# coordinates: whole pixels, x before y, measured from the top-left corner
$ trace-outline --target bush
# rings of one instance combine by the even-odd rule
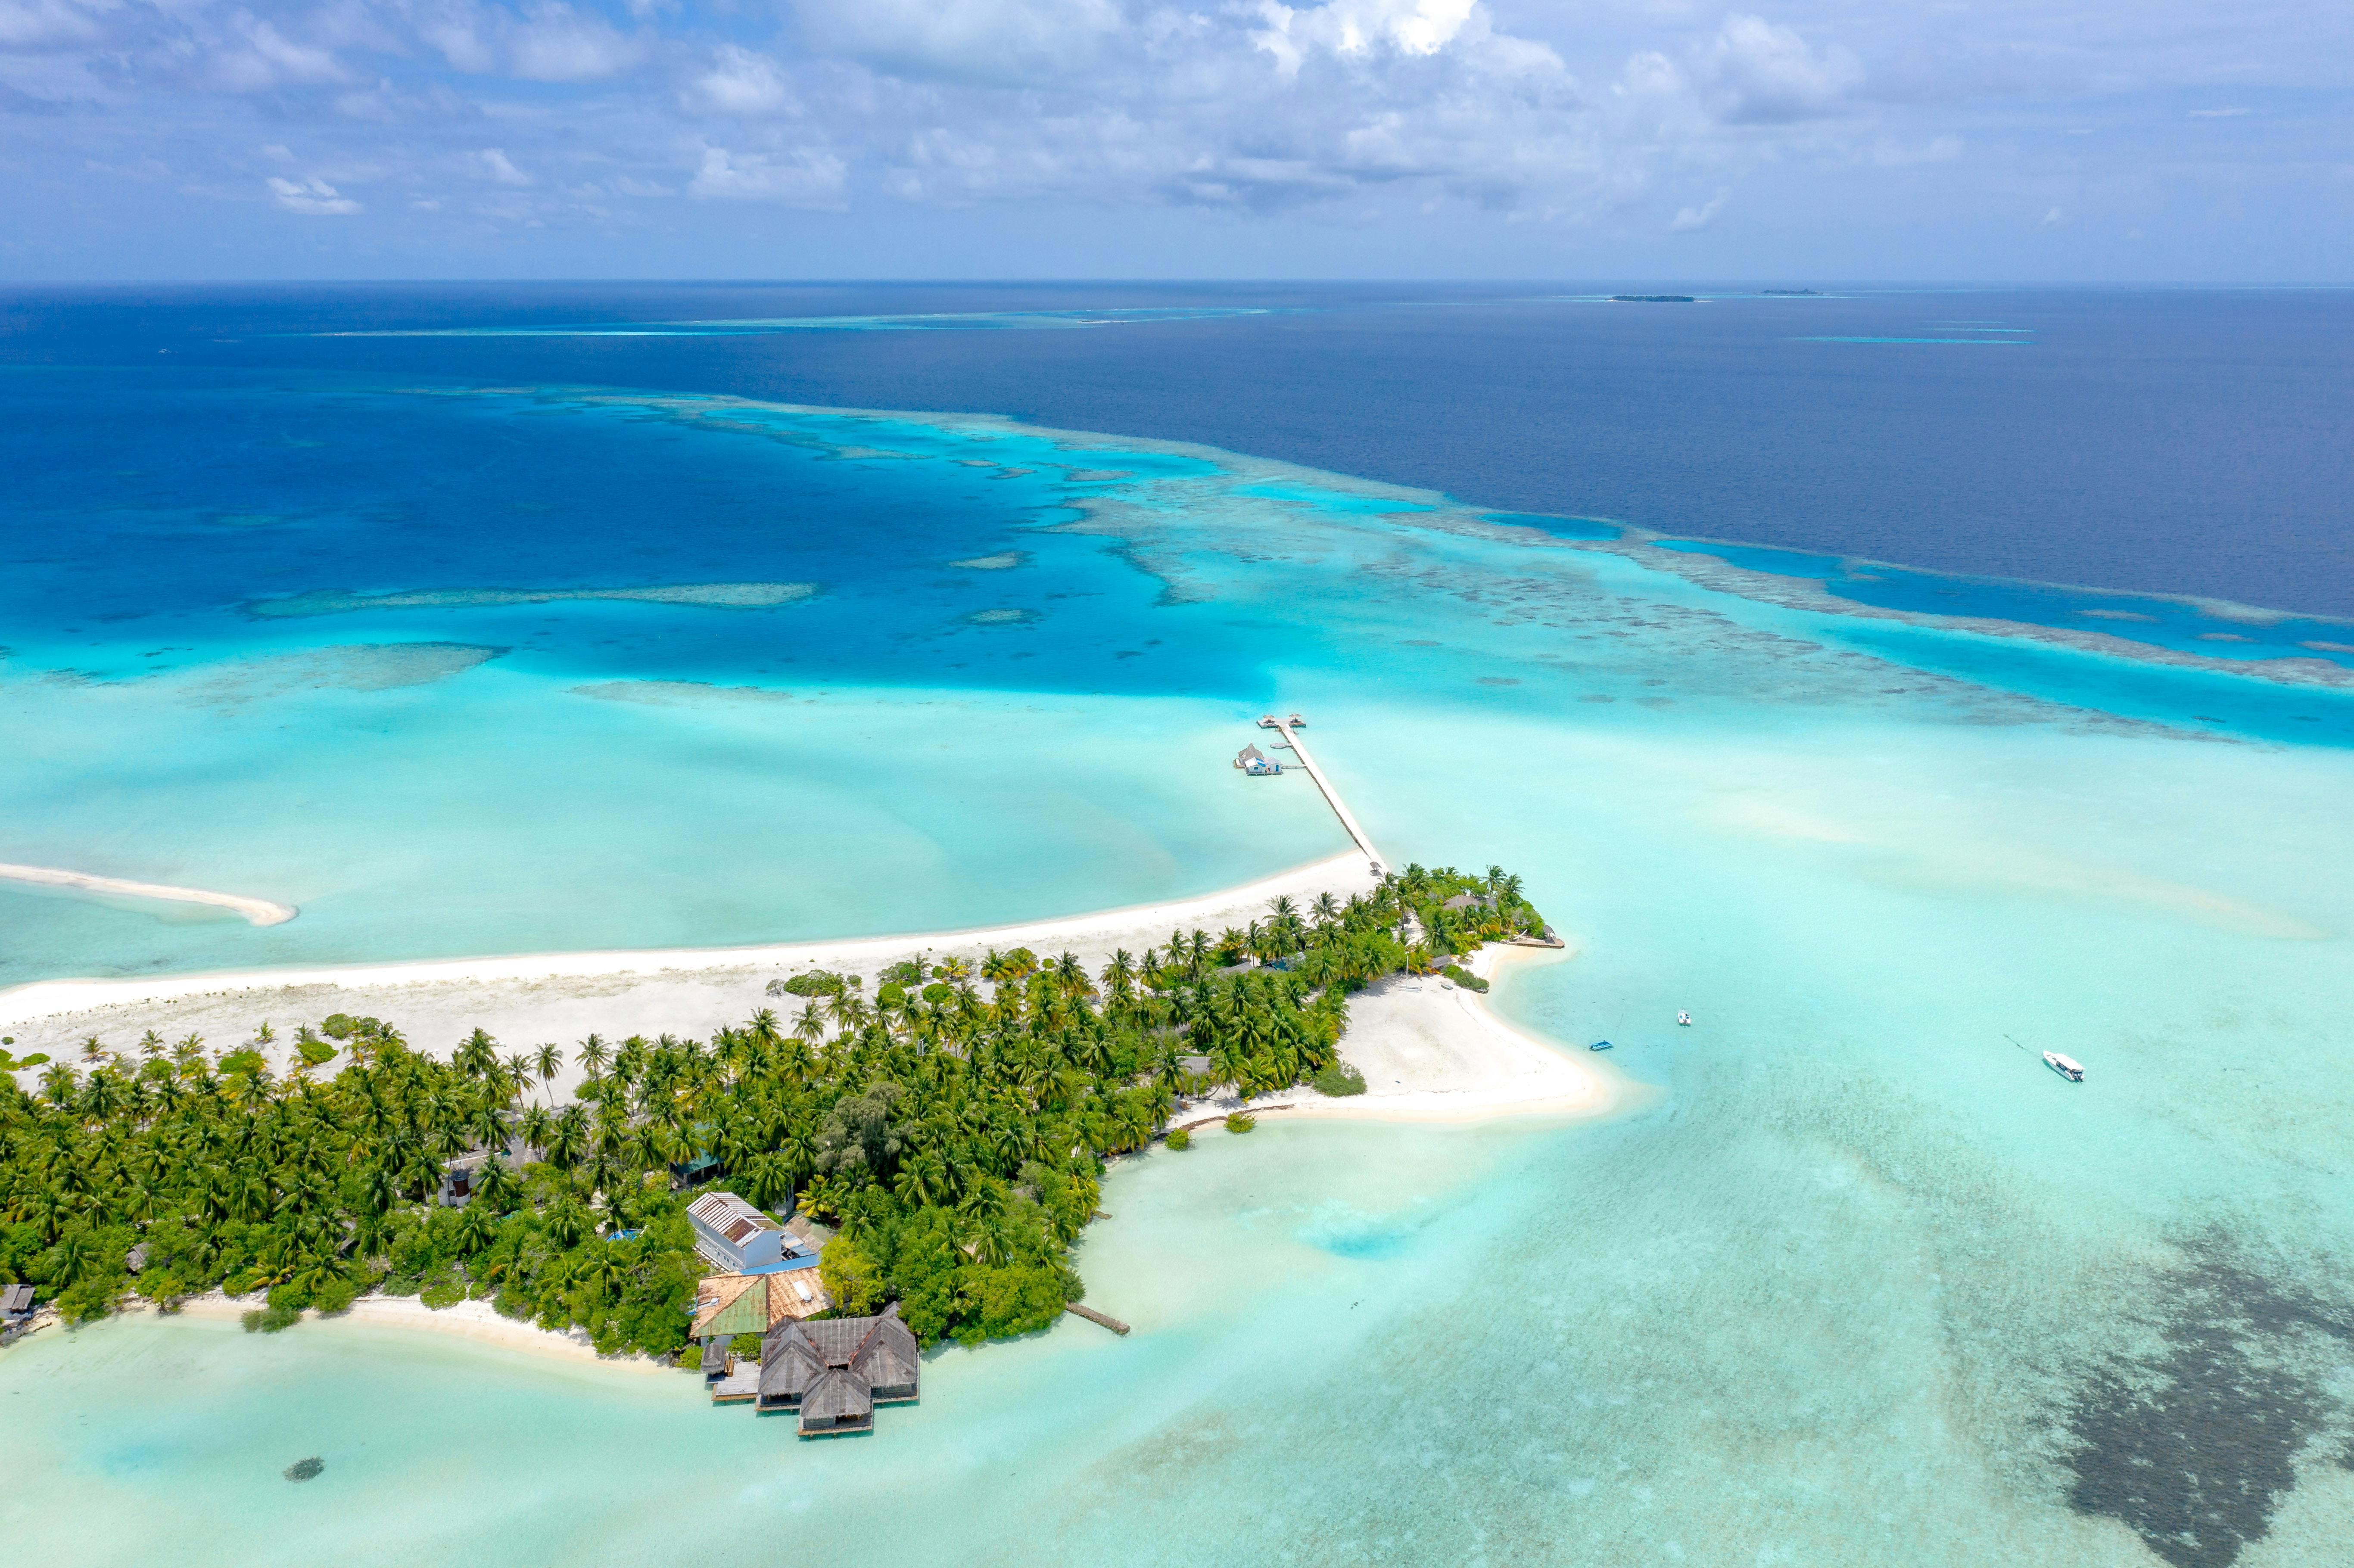
[[[1225,1119],[1225,1129],[1233,1134],[1247,1133],[1256,1127],[1256,1118],[1246,1112],[1237,1111],[1227,1115]]]
[[[420,1301],[429,1308],[438,1310],[449,1308],[466,1298],[467,1291],[465,1283],[454,1270],[445,1269],[435,1274],[427,1279],[419,1295]]]
[[[259,1331],[264,1313],[260,1308],[244,1311],[240,1316],[240,1322],[244,1331],[250,1333]]]
[[[1166,1134],[1165,1144],[1170,1150],[1182,1151],[1191,1147],[1191,1129],[1181,1127],[1171,1130]]]
[[[736,1356],[758,1359],[760,1355],[763,1348],[763,1336],[758,1333],[743,1333],[736,1336],[730,1340],[729,1349]]]
[[[313,1309],[323,1315],[338,1314],[348,1310],[359,1293],[359,1287],[353,1280],[338,1279],[321,1286],[312,1293],[311,1305]]]
[[[292,1326],[301,1319],[302,1308],[287,1306],[272,1305],[260,1309],[249,1310],[241,1315],[241,1322],[246,1331],[278,1332]]]
[[[1320,1093],[1329,1097],[1339,1097],[1361,1095],[1366,1092],[1366,1082],[1360,1071],[1349,1064],[1337,1060],[1316,1072],[1311,1080],[1312,1086]]]
[[[878,976],[878,983],[903,988],[920,986],[926,976],[926,967],[920,959],[907,959],[885,968]]]
[[[934,981],[924,986],[921,994],[925,1001],[935,1005],[944,1004],[951,1001],[957,994],[954,987],[943,982]]]
[[[1440,971],[1445,977],[1462,988],[1484,994],[1490,988],[1489,982],[1478,977],[1458,965],[1448,964]]]
[[[779,982],[772,982],[771,991],[807,998],[833,996],[861,983],[857,976],[848,977],[823,969],[816,969],[804,974],[793,976]]]
[[[297,1049],[302,1059],[313,1067],[317,1067],[334,1058],[338,1054],[335,1048],[317,1041],[306,1041],[299,1044]]]

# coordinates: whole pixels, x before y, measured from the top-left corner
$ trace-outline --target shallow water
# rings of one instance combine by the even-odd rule
[[[486,391],[307,375],[117,384],[126,412],[27,503],[1,594],[5,856],[299,902],[283,927],[11,889],[5,977],[435,953],[705,942],[970,923],[1204,889],[1335,851],[1341,837],[1304,777],[1246,781],[1225,764],[1264,706],[1309,712],[1320,760],[1392,860],[1512,866],[1578,951],[1498,989],[1508,1014],[1660,1089],[1644,1109],[1602,1126],[1282,1126],[1122,1164],[1080,1258],[1092,1302],[1138,1326],[1124,1340],[1086,1324],[928,1363],[924,1403],[838,1444],[703,1404],[693,1378],[637,1376],[337,1323],[250,1338],[222,1323],[133,1321],[37,1338],[0,1356],[0,1525],[27,1555],[95,1562],[766,1562],[788,1548],[986,1563],[1736,1562],[2328,1564],[2354,1523],[2354,1085],[2344,1066],[2354,993],[2349,694],[1737,598],[1615,551],[1612,528],[1557,519],[1542,543],[1443,496],[1207,450],[954,418],[875,418],[619,393]],[[669,585],[815,583],[759,605],[548,597]],[[418,596],[405,605],[256,616],[256,603],[318,594]],[[164,461],[175,440],[244,453],[201,485]],[[2049,1047],[2088,1064],[2083,1086],[2040,1065]],[[326,1473],[297,1487],[279,1471],[314,1453]]]

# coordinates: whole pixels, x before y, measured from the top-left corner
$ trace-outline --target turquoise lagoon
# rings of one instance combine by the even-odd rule
[[[562,1363],[343,1323],[251,1338],[218,1322],[133,1320],[37,1338],[0,1356],[0,1525],[26,1555],[94,1562],[756,1563],[822,1551],[888,1563],[2337,1563],[2354,1528],[2354,1179],[2349,1179],[2353,699],[2341,691],[1758,601],[1708,588],[1588,526],[1546,534],[1416,493],[1222,453],[960,418],[866,416],[628,393],[412,387],[290,377],[220,384],[205,424],[245,443],[214,482],[131,475],[101,508],[39,493],[6,606],[5,856],[297,901],[302,917],[268,931],[46,895],[3,895],[10,978],[551,948],[711,943],[966,923],[1205,890],[1341,847],[1304,779],[1243,782],[1225,762],[1267,705],[1309,712],[1321,760],[1393,859],[1516,868],[1577,950],[1499,988],[1505,1012],[1572,1048],[1599,1037],[1655,1096],[1604,1124],[1279,1126],[1120,1165],[1080,1257],[1092,1302],[1138,1325],[1125,1340],[1084,1324],[929,1362],[923,1404],[832,1445],[703,1402],[694,1380]],[[813,585],[766,608],[546,596],[718,582]],[[2071,1086],[2039,1064],[2051,1047],[2091,1067]],[[316,1453],[325,1476],[291,1487],[279,1469]]]

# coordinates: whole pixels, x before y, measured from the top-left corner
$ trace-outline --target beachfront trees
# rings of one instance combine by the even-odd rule
[[[1149,1142],[1185,1094],[1219,1082],[1251,1095],[1319,1078],[1347,1093],[1336,1056],[1352,991],[1481,941],[1544,929],[1514,878],[1409,868],[1359,897],[1272,907],[1251,932],[1173,931],[1164,948],[1113,954],[1097,980],[1073,954],[991,953],[979,969],[986,997],[944,959],[932,984],[870,1009],[854,977],[830,976],[790,1031],[767,1009],[705,1041],[586,1038],[574,1055],[584,1075],[570,1102],[555,1104],[559,1048],[510,1055],[477,1029],[442,1060],[417,1051],[383,1022],[338,1014],[300,1030],[285,1077],[251,1046],[207,1058],[198,1039],[49,1065],[32,1096],[9,1074],[0,1087],[0,1279],[27,1280],[69,1318],[102,1315],[133,1289],[159,1302],[207,1288],[267,1293],[266,1328],[372,1287],[445,1304],[473,1295],[547,1327],[583,1327],[600,1349],[666,1351],[681,1344],[699,1262],[684,1213],[691,1159],[717,1158],[725,1181],[777,1213],[797,1206],[839,1231],[826,1248],[825,1277],[845,1311],[896,1299],[919,1337],[978,1339],[1042,1327],[1080,1289],[1068,1248],[1096,1212],[1103,1160]],[[462,1209],[442,1202],[449,1161],[478,1153]],[[550,1103],[516,1107],[535,1078]],[[144,1243],[144,1271],[129,1273],[130,1250]]]

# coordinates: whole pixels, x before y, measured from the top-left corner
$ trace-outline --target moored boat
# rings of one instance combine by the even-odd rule
[[[2042,1054],[2043,1061],[2053,1070],[2073,1082],[2082,1082],[2085,1074],[2082,1065],[2064,1054],[2046,1050]]]
[[[1613,1048],[1612,1043],[1606,1040],[1594,1042],[1589,1047],[1590,1051],[1597,1052],[1607,1051]]]

